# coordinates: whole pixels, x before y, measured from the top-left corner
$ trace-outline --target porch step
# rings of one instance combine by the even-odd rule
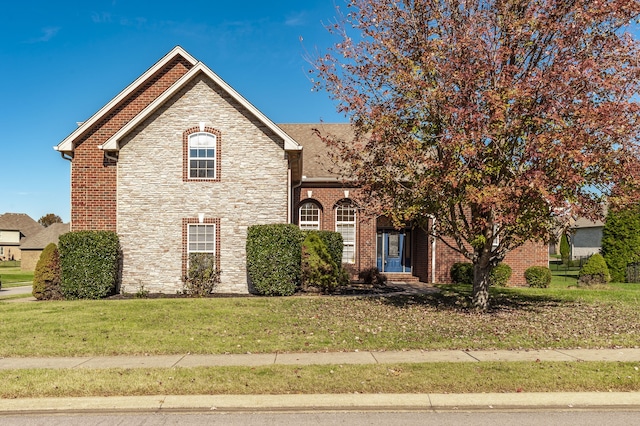
[[[384,274],[387,278],[389,282],[399,282],[416,283],[420,282],[419,277],[406,273],[384,273]]]

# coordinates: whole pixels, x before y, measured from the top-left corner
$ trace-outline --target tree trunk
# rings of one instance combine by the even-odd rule
[[[489,308],[489,291],[491,266],[487,265],[483,267],[479,262],[474,265],[474,275],[473,286],[472,305],[476,308],[485,311]]]

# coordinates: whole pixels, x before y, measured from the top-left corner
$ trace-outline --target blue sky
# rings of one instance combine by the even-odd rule
[[[51,148],[76,129],[76,123],[87,119],[176,45],[180,45],[197,59],[203,62],[276,123],[293,122],[345,122],[345,118],[336,113],[334,104],[325,92],[312,92],[305,55],[326,50],[333,40],[323,26],[336,15],[334,5],[343,4],[341,0],[294,0],[225,2],[211,1],[137,1],[129,0],[33,1],[4,2],[0,9],[0,197],[0,212],[26,213],[36,220],[46,213],[56,213],[65,221],[69,220],[70,164]]]

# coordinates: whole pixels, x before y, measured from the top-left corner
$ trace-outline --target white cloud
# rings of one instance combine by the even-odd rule
[[[285,24],[287,26],[301,26],[306,25],[307,21],[307,16],[306,12],[297,12],[299,13],[294,13],[290,14],[286,17]]]
[[[58,33],[61,28],[59,27],[45,27],[41,29],[42,35],[39,37],[37,37],[27,40],[27,43],[34,43],[47,42],[54,37]]]

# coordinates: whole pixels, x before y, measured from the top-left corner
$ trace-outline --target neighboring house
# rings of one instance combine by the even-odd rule
[[[25,239],[21,246],[22,257],[21,268],[24,271],[31,271],[35,270],[36,265],[44,248],[51,243],[58,244],[59,236],[70,231],[70,225],[62,223],[53,223],[36,234]]]
[[[22,255],[20,245],[24,242],[26,238],[34,235],[41,231],[44,227],[27,215],[22,213],[6,213],[0,216],[0,261],[9,260],[21,261]]]
[[[462,258],[442,244],[435,243],[421,230],[408,227],[396,231],[385,219],[368,216],[352,201],[358,189],[345,186],[330,170],[326,148],[311,130],[315,127],[332,132],[349,132],[349,125],[276,125],[212,71],[181,48],[177,46],[55,147],[71,164],[71,230],[111,230],[119,234],[123,257],[121,289],[131,293],[142,287],[153,292],[174,293],[182,289],[189,252],[208,252],[214,254],[221,272],[220,292],[245,293],[251,290],[246,270],[246,236],[248,227],[257,224],[295,223],[304,229],[325,229],[341,232],[345,241],[343,261],[355,272],[378,265],[383,271],[400,274],[405,278],[415,276],[426,282],[448,282],[451,263]],[[512,256],[515,284],[523,284],[524,267],[547,263],[546,247],[539,244],[525,247]]]
[[[584,218],[578,218],[571,226],[569,234],[569,240],[571,248],[571,259],[575,260],[588,257],[595,253],[600,253],[604,224],[601,220],[594,221]]]

